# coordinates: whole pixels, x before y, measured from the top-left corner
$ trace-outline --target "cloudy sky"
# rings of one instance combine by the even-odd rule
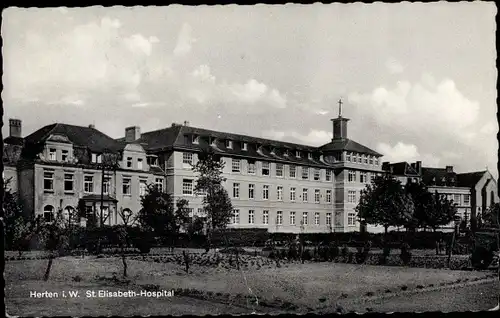
[[[185,7],[180,6],[131,8],[9,9],[3,11],[3,74],[5,119],[15,117],[23,120],[23,134],[27,135],[43,125],[60,122],[86,126],[91,124],[112,137],[122,137],[126,126],[139,125],[143,131],[158,129],[186,120],[193,126],[320,146],[330,141],[333,134],[330,119],[338,114],[337,99],[344,99],[343,116],[350,118],[348,137],[384,154],[387,161],[422,160],[424,166],[454,165],[459,172],[489,168],[496,176],[497,151],[496,90],[495,3],[444,3],[421,4],[343,4],[321,5]]]

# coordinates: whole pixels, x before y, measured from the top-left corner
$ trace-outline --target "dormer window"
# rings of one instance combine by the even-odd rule
[[[289,150],[284,150],[283,156],[286,157],[290,156],[289,155]]]
[[[92,163],[96,163],[97,161],[97,154],[93,153],[91,155],[91,161]]]
[[[195,144],[199,144],[199,136],[197,135],[192,135],[192,143]]]
[[[308,153],[308,159],[311,160],[313,159],[313,154],[312,153]]]
[[[49,151],[49,159],[53,161],[57,160],[57,156],[56,155],[57,153],[55,148],[50,148]]]
[[[147,160],[148,165],[153,166],[157,166],[158,164],[158,160],[157,162],[158,158],[157,157],[149,156],[148,155]]]
[[[248,147],[248,144],[245,142],[243,142],[242,145],[242,150],[247,151]]]
[[[225,147],[228,149],[232,149],[232,141],[230,140],[226,140],[225,143]]]
[[[216,146],[217,139],[213,137],[210,137],[209,139],[210,143],[212,146]]]
[[[300,151],[296,151],[296,157],[299,158],[301,157],[301,155]]]
[[[97,163],[102,163],[102,155],[98,154],[100,155],[97,155],[97,159],[96,157],[97,160]]]
[[[126,167],[128,168],[132,168],[132,157],[127,157],[126,163]]]
[[[139,158],[137,164],[138,162],[138,169],[141,170],[143,169],[143,159],[141,158]]]

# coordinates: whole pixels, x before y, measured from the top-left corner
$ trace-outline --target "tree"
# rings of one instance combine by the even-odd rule
[[[160,238],[165,242],[169,242],[172,249],[174,245],[176,237],[182,227],[185,227],[189,220],[189,208],[188,210],[189,201],[180,198],[176,203],[176,207],[174,207],[173,199],[171,195],[161,191],[155,185],[147,185],[146,193],[141,199],[142,208],[139,212],[137,220],[143,229],[153,231],[154,235]]]
[[[411,198],[413,202],[414,206],[414,212],[413,217],[409,225],[410,228],[424,228],[429,226],[427,218],[428,211],[432,208],[433,204],[433,195],[428,190],[426,186],[422,182],[416,183],[410,182],[405,185],[405,191]]]
[[[360,219],[368,224],[383,225],[385,229],[386,234],[389,226],[404,226],[409,224],[413,218],[414,206],[412,199],[404,190],[401,185],[400,181],[396,180],[389,176],[381,176],[373,179],[371,184],[368,184],[366,188],[361,191],[361,197],[357,206],[356,210]]]
[[[36,223],[32,220],[27,219],[23,214],[22,206],[18,198],[17,193],[13,193],[8,186],[12,179],[10,178],[4,181],[4,187],[3,208],[5,220],[5,239],[6,247],[11,249],[18,250],[20,257],[23,250],[27,249],[35,232],[34,229]]]
[[[122,225],[117,226],[117,233],[120,244],[122,257],[123,271],[123,277],[126,278],[127,276],[127,269],[128,267],[126,261],[125,249],[124,249],[127,244],[129,235],[130,228],[136,221],[138,217],[133,217],[133,215],[129,209],[125,209],[121,208],[118,212],[118,214],[122,220]]]
[[[434,231],[441,226],[446,225],[453,221],[457,212],[456,207],[452,201],[443,196],[439,195],[437,191],[436,191],[433,196],[432,204],[426,212],[426,214],[421,216],[423,218],[422,222],[427,226],[433,229]]]
[[[194,172],[198,174],[197,182],[195,188],[196,195],[203,195],[203,206],[207,216],[207,222],[208,240],[211,241],[211,231],[217,229],[222,230],[226,228],[232,214],[233,208],[231,201],[227,192],[222,183],[227,179],[222,176],[224,165],[221,158],[210,149],[204,151],[199,154],[198,161],[192,168]]]

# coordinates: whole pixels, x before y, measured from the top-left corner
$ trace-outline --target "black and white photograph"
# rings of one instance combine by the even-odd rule
[[[8,316],[93,316],[319,314],[495,311],[499,309],[500,277],[499,123],[497,119],[496,16],[498,12],[495,2],[282,4],[230,5],[104,6],[36,8],[8,7],[2,11],[3,102],[2,137],[5,305]]]

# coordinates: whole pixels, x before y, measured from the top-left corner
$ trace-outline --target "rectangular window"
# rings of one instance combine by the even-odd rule
[[[163,192],[163,179],[161,178],[156,178],[155,180],[155,184],[157,188],[160,192]]]
[[[131,195],[131,179],[129,178],[123,178],[122,183],[122,193],[125,195]]]
[[[193,153],[183,152],[183,167],[191,168],[191,167],[193,164]]]
[[[295,187],[291,187],[290,190],[290,201],[295,202],[296,198],[296,189]]]
[[[309,189],[305,188],[304,187],[302,196],[303,202],[307,202],[308,200],[308,190]]]
[[[240,172],[241,164],[241,160],[239,159],[232,159],[232,172],[240,173],[238,172]]]
[[[379,164],[379,160],[376,158],[374,162],[375,162],[375,166],[378,166]]]
[[[50,148],[49,151],[49,159],[53,161],[57,160],[57,158],[56,153],[57,155],[56,149],[52,148]]]
[[[183,185],[182,190],[183,195],[193,195],[193,180],[189,179],[183,179]]]
[[[289,167],[289,177],[292,178],[296,178],[296,167],[297,166],[291,165]]]
[[[356,182],[356,171],[349,170],[348,173],[348,182]]]
[[[314,220],[316,226],[320,225],[320,214],[321,213],[317,212],[316,211],[314,219],[315,221]]]
[[[247,151],[248,147],[248,144],[245,142],[243,142],[242,145],[242,150]]]
[[[348,203],[356,203],[356,191],[352,190],[349,190],[348,193]]]
[[[283,186],[277,186],[277,199],[278,201],[282,201],[283,199]]]
[[[74,175],[72,174],[65,174],[64,177],[64,191],[67,192],[73,192],[74,190]]]
[[[315,189],[315,193],[314,197],[315,199],[315,203],[320,203],[320,189]]]
[[[104,179],[103,188],[103,193],[105,194],[109,194],[110,190],[110,179],[109,177],[105,177]]]
[[[197,215],[199,216],[203,216],[204,214],[204,208],[198,208],[197,211]]]
[[[360,172],[360,182],[363,183],[367,183],[368,181],[368,179],[367,172]]]
[[[268,200],[269,198],[269,185],[263,185],[263,198],[264,200]]]
[[[239,198],[240,194],[240,184],[238,183],[233,183],[233,198]]]
[[[299,158],[301,157],[301,155],[300,151],[296,151],[296,157]]]
[[[238,209],[234,209],[232,215],[233,216],[232,221],[233,224],[239,224],[240,222],[240,218],[239,211]]]
[[[102,155],[100,154],[98,155],[97,155],[96,159],[97,163],[100,163],[98,164],[102,163]]]
[[[308,223],[308,212],[303,212],[302,220],[302,224],[305,225],[309,224]]]
[[[332,201],[332,190],[328,189],[327,191],[326,189],[326,201],[327,203],[331,203]]]
[[[265,176],[269,176],[270,174],[269,162],[262,162],[262,175]]]
[[[470,203],[470,195],[466,194],[464,196],[464,205],[469,205]]]
[[[331,212],[327,212],[326,215],[326,225],[332,225],[332,214]]]
[[[314,180],[316,181],[320,180],[320,169],[316,169],[318,168],[314,169]]]
[[[268,210],[264,210],[263,213],[263,224],[266,225],[269,223],[269,212]]]
[[[283,164],[279,163],[277,163],[276,166],[276,176],[279,177],[283,177]]]
[[[461,205],[461,195],[459,194],[455,194],[453,200],[455,204]]]
[[[255,189],[255,185],[253,184],[249,184],[248,192],[249,190],[248,195],[249,199],[254,199],[255,193],[254,195]]]
[[[358,163],[362,163],[362,159],[361,155],[359,155],[357,156],[358,160]]]
[[[138,165],[138,169],[141,170],[143,169],[143,159],[141,158],[139,158],[137,163]]]
[[[347,225],[350,226],[355,226],[356,218],[356,213],[348,213]]]
[[[140,180],[139,187],[139,196],[144,196],[146,193],[147,184],[145,180]]]
[[[132,168],[132,157],[127,157],[126,167],[128,168]]]
[[[351,162],[351,155],[352,154],[348,153],[346,155],[346,160],[347,162]]]
[[[248,161],[248,174],[255,174],[256,170],[256,166],[254,161]]]
[[[275,224],[279,225],[282,225],[283,221],[283,211],[277,211],[277,217],[276,221],[277,223]]]
[[[296,212],[292,211],[290,213],[290,221],[289,219],[290,225],[295,225]]]
[[[369,159],[369,164],[372,165],[373,165],[373,157],[370,156]]]
[[[307,167],[302,167],[302,179],[306,180],[309,179],[309,168]]]
[[[226,140],[225,143],[225,147],[229,149],[232,149],[232,141],[230,140]]]
[[[364,164],[368,164],[368,159],[364,154],[363,156],[363,162]]]
[[[97,161],[97,154],[93,153],[91,155],[91,163],[96,163]]]
[[[331,181],[332,179],[332,171],[330,169],[326,169],[326,181]]]
[[[94,189],[93,176],[84,176],[84,192],[87,193],[93,193],[94,191]]]
[[[62,150],[62,161],[66,162],[67,161],[69,160],[69,151],[67,150]]]
[[[254,224],[255,218],[255,214],[254,210],[249,210],[248,219],[248,223],[250,224]]]

